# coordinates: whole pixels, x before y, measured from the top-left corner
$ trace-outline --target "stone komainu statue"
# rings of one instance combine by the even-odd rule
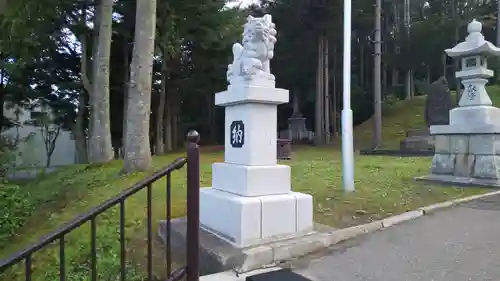
[[[230,84],[234,84],[238,82],[243,82],[256,79],[259,80],[261,79],[274,81],[274,76],[270,71],[270,61],[274,55],[274,46],[276,42],[276,32],[275,25],[272,21],[271,15],[266,15],[259,18],[251,16],[248,17],[244,29],[242,43],[235,43],[233,46],[233,62],[228,66],[227,79]]]

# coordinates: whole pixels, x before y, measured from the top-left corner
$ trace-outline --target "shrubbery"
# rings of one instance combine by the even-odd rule
[[[18,155],[17,146],[30,140],[27,138],[23,139],[4,136],[0,136],[0,241],[8,241],[8,238],[12,236],[19,227],[23,226],[26,220],[33,212],[33,206],[29,202],[30,195],[28,191],[22,190],[20,185],[12,183],[7,180],[7,172],[16,168],[16,159]]]
[[[29,196],[26,192],[22,192],[21,187],[18,185],[2,180],[0,184],[0,241],[8,241],[8,238],[14,235],[16,230],[23,225],[26,220],[33,211],[31,206],[28,200]]]

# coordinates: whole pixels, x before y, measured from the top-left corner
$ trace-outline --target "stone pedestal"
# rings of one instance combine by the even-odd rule
[[[430,174],[416,179],[420,180],[435,181],[461,185],[496,186],[500,186],[500,126],[492,126],[488,129],[481,132],[485,133],[467,133],[463,132],[459,134],[439,134],[435,135],[435,154],[432,161],[432,166]]]
[[[226,107],[225,127],[225,162],[212,164],[212,187],[200,189],[200,262],[202,275],[230,269],[242,273],[311,253],[324,247],[323,238],[334,229],[313,224],[313,199],[311,195],[291,191],[291,170],[289,166],[277,164],[276,154],[277,136],[277,105],[288,102],[288,91],[283,89],[258,87],[249,85],[231,86],[227,91],[216,94],[215,104]],[[172,222],[171,243],[176,258],[182,260],[187,241],[185,236],[186,222],[183,218]],[[158,228],[160,239],[166,240],[166,225],[163,221]]]
[[[270,15],[265,15],[259,19],[249,15],[245,24],[242,43],[233,44],[233,62],[228,67],[227,77],[229,83],[228,90],[215,94],[215,105],[225,106],[225,152],[224,163],[213,163],[212,187],[200,189],[200,220],[201,226],[200,237],[201,267],[210,266],[207,270],[232,268],[239,273],[310,253],[324,246],[324,233],[317,228],[313,228],[313,199],[311,195],[291,191],[291,174],[289,166],[277,164],[277,105],[289,102],[289,90],[275,88],[275,77],[269,72],[277,31]],[[171,237],[172,245],[190,243],[183,238],[185,221],[177,220],[172,225]],[[166,224],[160,224],[159,235],[162,239],[167,238]]]
[[[434,151],[434,137],[430,135],[429,129],[422,130],[414,130],[406,132],[406,138],[400,142],[400,150],[404,152],[425,152]]]
[[[500,109],[492,106],[489,98],[484,88],[485,79],[469,79],[463,81],[466,88],[457,108],[450,111],[450,125],[431,126],[431,134],[435,139],[435,154],[433,158],[430,175],[418,179],[460,184],[492,186],[498,186],[500,182],[500,124],[495,124],[494,120],[500,120]],[[478,90],[471,94],[471,85],[483,90]]]
[[[463,81],[466,88],[460,102],[460,106],[450,111],[450,125],[431,126],[431,134],[435,139],[435,154],[432,161],[432,167],[429,175],[419,178],[421,180],[435,181],[456,184],[491,186],[498,186],[500,182],[500,124],[495,124],[494,120],[500,120],[500,109],[489,105],[491,101],[485,91],[477,95],[471,95],[467,90],[470,80]],[[484,88],[484,83],[478,86]],[[479,105],[473,100],[479,100]]]
[[[313,230],[313,213],[312,196],[291,191],[291,178],[289,166],[277,164],[276,156],[277,134],[277,105],[288,102],[288,91],[283,89],[248,86],[243,85],[239,87],[231,87],[227,91],[216,94],[215,101],[216,105],[226,107],[225,124],[225,163],[213,163],[213,172],[212,187],[200,191],[200,219],[202,227],[237,247],[246,247],[258,244],[273,237],[293,234]]]

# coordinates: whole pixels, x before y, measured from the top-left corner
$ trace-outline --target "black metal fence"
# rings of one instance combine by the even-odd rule
[[[65,236],[90,221],[90,234],[89,242],[91,247],[90,258],[90,275],[88,280],[97,281],[96,218],[102,213],[115,206],[119,205],[119,211],[120,269],[120,281],[127,281],[126,262],[125,221],[125,201],[130,197],[140,191],[146,189],[147,203],[147,281],[153,281],[153,265],[152,261],[153,253],[152,197],[152,184],[162,178],[166,176],[166,243],[165,252],[166,262],[165,266],[168,277],[167,281],[177,281],[183,278],[187,281],[199,281],[199,193],[200,183],[198,133],[192,130],[187,137],[188,141],[187,158],[179,158],[163,169],[125,190],[115,197],[92,209],[86,213],[77,217],[53,233],[44,237],[38,242],[4,260],[0,261],[0,274],[15,265],[24,261],[25,267],[25,281],[31,281],[32,273],[32,255],[42,249],[57,241],[59,242],[59,281],[66,281],[65,248]],[[183,167],[187,162],[187,234],[187,257],[185,266],[171,272],[172,261],[170,236],[171,228],[171,173]]]

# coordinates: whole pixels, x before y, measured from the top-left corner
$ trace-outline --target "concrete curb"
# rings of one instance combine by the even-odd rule
[[[447,201],[422,207],[412,211],[393,216],[377,221],[365,224],[342,229],[337,230],[332,232],[325,243],[325,247],[331,246],[343,241],[362,235],[377,231],[396,225],[400,223],[418,218],[446,208],[451,207],[474,200],[500,194],[500,190],[488,193],[457,199]]]
[[[222,272],[209,275],[201,276],[200,276],[199,280],[202,281],[243,281],[247,278],[246,277],[263,273],[280,270],[283,269],[280,267],[270,267],[272,268],[258,269],[247,273],[239,274],[232,270],[230,270]]]

